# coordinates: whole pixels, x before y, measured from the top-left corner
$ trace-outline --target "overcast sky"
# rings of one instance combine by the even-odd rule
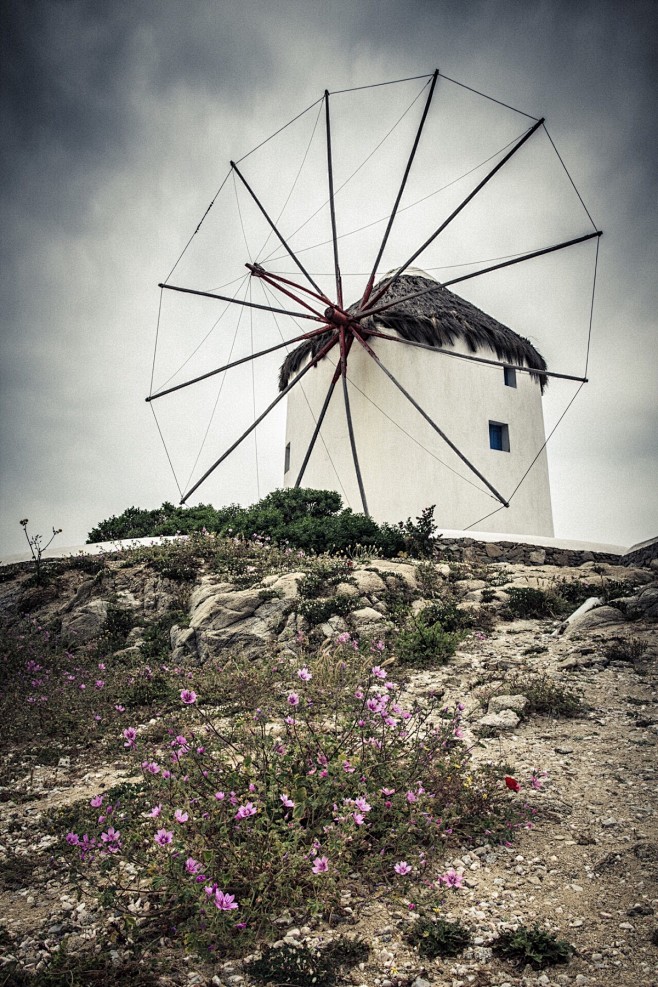
[[[27,516],[32,532],[62,527],[62,544],[81,543],[95,523],[132,505],[151,508],[180,497],[145,397],[148,393],[161,282],[165,279],[234,160],[325,92],[428,73],[435,69],[545,121],[598,227],[602,229],[588,382],[548,446],[556,535],[628,546],[656,534],[658,431],[656,400],[656,59],[657,5],[651,0],[458,0],[244,0],[240,3],[203,0],[46,0],[5,0],[1,15],[2,232],[1,501],[0,554],[22,551],[24,537],[18,522]],[[248,503],[282,483],[283,415],[259,434],[259,471],[250,452],[225,465],[190,502]],[[568,276],[551,267],[545,312],[564,295],[569,301],[568,325],[542,344],[553,369],[582,372],[592,253],[575,256]],[[462,166],[436,154],[453,177],[482,160],[479,140],[517,137],[531,121],[488,103],[487,111],[454,97],[454,113],[463,114]],[[239,404],[260,412],[275,395],[276,354],[259,377],[227,390],[209,431],[206,454],[210,462],[223,451],[221,427],[228,435]],[[185,482],[191,464],[185,458],[207,426],[195,403],[163,413],[175,465]],[[231,264],[252,259],[217,202],[215,225],[200,246],[225,269],[201,287],[228,282]],[[288,154],[273,143],[254,162],[252,173],[273,201],[285,185]],[[543,213],[557,198],[549,171],[542,191],[541,162],[529,156],[527,162]],[[503,289],[490,296],[463,288],[464,295],[513,325]],[[572,384],[550,386],[545,418],[552,425],[575,392]],[[592,229],[566,184],[559,215],[573,218],[574,236]],[[344,119],[339,159],[349,139],[362,136],[366,103]],[[180,351],[172,335],[157,370],[156,383],[165,379]],[[162,336],[187,327],[175,305],[166,310]],[[427,157],[420,162],[414,194],[433,190]],[[514,250],[475,240],[474,228],[460,246],[482,242],[480,259]],[[292,129],[284,135],[299,152],[306,138]],[[518,284],[527,304],[531,286],[522,276]],[[496,200],[481,201],[483,222]],[[513,326],[534,339],[537,326]],[[530,232],[515,249],[535,246]],[[354,218],[347,207],[341,217],[345,229]],[[407,259],[391,251],[389,266]]]

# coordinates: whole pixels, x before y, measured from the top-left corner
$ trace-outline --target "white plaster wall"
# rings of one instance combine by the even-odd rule
[[[508,507],[498,511],[491,518],[480,520],[501,506],[355,341],[348,360],[349,397],[369,511],[377,521],[396,521],[419,515],[423,508],[436,503],[435,517],[439,527],[540,535],[553,536],[553,527],[546,453],[542,453]],[[529,375],[517,372],[517,388],[505,387],[503,370],[457,359],[439,351],[428,351],[379,339],[369,343],[390,370],[449,437],[507,500],[545,441],[540,387]],[[347,505],[357,512],[362,509],[350,448],[340,379],[301,485],[339,491]],[[283,479],[286,486],[294,485],[338,357],[338,346],[288,394],[286,443],[290,443],[290,468]],[[509,424],[510,452],[489,449],[489,420]],[[482,348],[477,355],[497,359],[493,352]],[[460,340],[452,350],[469,353]]]

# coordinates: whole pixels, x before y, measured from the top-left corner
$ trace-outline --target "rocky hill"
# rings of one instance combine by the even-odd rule
[[[658,943],[658,842],[656,803],[658,561],[636,568],[592,561],[566,566],[488,562],[307,556],[261,543],[197,538],[184,543],[48,564],[38,582],[28,564],[3,569],[0,596],[3,671],[0,854],[0,984],[92,984],[110,975],[117,983],[153,985],[291,983],[331,983],[389,987],[517,985],[654,985]],[[279,734],[265,697],[276,692],[297,717],[307,680],[332,682],[337,695],[351,664],[391,683],[401,717],[451,724],[450,761],[461,788],[450,796],[455,824],[441,829],[412,860],[407,829],[368,838],[394,861],[396,838],[406,850],[390,880],[363,854],[353,858],[318,908],[304,908],[291,856],[289,897],[283,891],[260,926],[240,921],[219,947],[186,932],[189,915],[155,921],[158,883],[145,884],[152,848],[128,863],[129,805],[150,782],[150,764],[132,756],[135,743],[166,751],[183,705],[198,707],[208,729],[241,744],[247,707],[282,750],[287,727]],[[117,836],[98,872],[81,867],[74,840],[112,798]],[[469,784],[494,800],[509,829],[478,830]],[[453,955],[431,955],[437,918],[457,925],[467,938]],[[354,813],[360,839],[375,816],[373,783],[365,773]],[[536,955],[500,949],[506,933],[533,931]],[[555,941],[572,946],[556,965],[541,966]],[[121,884],[131,866],[143,876],[133,897]],[[255,773],[250,814],[266,804]],[[319,888],[324,857],[315,851],[312,878]],[[285,861],[280,875],[273,864],[269,882],[285,887]],[[276,966],[283,955],[296,957],[297,968]],[[300,820],[291,791],[289,826]],[[297,692],[285,683],[288,670],[299,677]],[[240,753],[229,764],[236,772],[245,762]],[[184,812],[194,817],[194,798]]]

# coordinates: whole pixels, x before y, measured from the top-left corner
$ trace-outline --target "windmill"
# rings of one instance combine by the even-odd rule
[[[280,256],[262,260],[263,248],[246,263],[248,292],[228,294],[196,285],[171,284],[170,276],[160,286],[163,296],[216,303],[238,311],[238,326],[245,311],[250,318],[251,352],[178,383],[164,382],[146,397],[152,408],[154,401],[218,377],[286,348],[288,352],[280,372],[278,393],[259,414],[255,407],[255,384],[252,420],[185,491],[180,487],[182,504],[258,430],[282,400],[288,398],[288,440],[286,444],[286,484],[298,486],[310,475],[314,485],[337,486],[330,472],[314,467],[324,457],[341,483],[334,459],[341,458],[343,477],[349,461],[359,509],[371,514],[372,489],[380,490],[387,443],[377,442],[377,428],[363,432],[364,399],[459,480],[495,502],[491,515],[507,510],[524,482],[529,495],[529,516],[507,531],[535,525],[535,533],[553,534],[542,422],[537,396],[551,377],[585,384],[588,366],[580,375],[553,372],[532,343],[451,291],[451,287],[594,241],[601,235],[577,194],[593,229],[532,249],[513,253],[439,281],[412,266],[450,233],[453,225],[510,165],[541,130],[558,154],[542,119],[533,118],[521,133],[483,164],[490,164],[476,183],[437,222],[433,210],[424,210],[423,223],[411,229],[417,244],[400,261],[394,235],[403,213],[410,208],[405,198],[415,167],[427,174],[428,159],[418,162],[439,79],[474,92],[437,71],[421,79],[422,108],[396,189],[391,189],[385,228],[360,288],[345,292],[337,206],[347,180],[336,186],[332,126],[334,93],[327,92],[303,114],[318,105],[316,124],[323,117],[326,197],[316,209],[317,198],[307,206],[310,219],[327,214],[330,237],[318,244],[296,246],[309,220],[295,213],[296,228],[288,233],[285,213],[290,197],[272,210],[241,160],[233,161],[220,191],[231,181],[243,194],[243,208],[236,196],[239,226],[247,251],[254,236],[247,234],[243,216],[245,199],[259,219],[263,243],[275,243]],[[450,405],[436,403],[421,384],[439,374],[436,392],[446,392],[445,380],[460,378],[456,388],[488,389],[471,375],[478,368],[493,370],[516,391],[517,378],[531,383],[518,403],[517,418],[541,421],[541,428],[511,429],[509,422],[487,418],[489,448],[504,453],[520,446],[525,472],[511,494],[508,464],[484,462],[477,444],[470,451],[468,432],[456,427]],[[282,320],[291,320],[297,334],[260,349],[254,345],[254,317],[274,320],[279,331]],[[303,254],[326,245],[331,253],[330,278],[312,271]],[[394,393],[398,411],[393,417],[360,386],[374,374],[387,385],[380,400],[389,406]],[[413,437],[406,414],[401,420],[400,401],[425,430],[422,443]],[[398,476],[402,479],[410,457],[398,454]],[[385,275],[380,267],[395,252],[396,267]],[[380,499],[373,513],[380,518],[392,509]],[[363,450],[378,447],[377,456],[367,455],[368,469],[364,469]],[[182,255],[201,231],[214,199]],[[253,301],[253,285],[263,290],[263,301]],[[398,368],[415,360],[404,381]],[[309,415],[306,428],[299,426],[304,405]],[[423,497],[434,490],[432,478],[422,489]],[[427,368],[429,360],[442,362],[441,370]],[[384,85],[398,85],[415,81],[407,79]],[[576,190],[560,156],[558,161]],[[281,272],[282,261],[294,269]],[[430,433],[435,449],[427,449]],[[202,341],[217,327],[215,322]],[[433,500],[439,499],[442,482]]]

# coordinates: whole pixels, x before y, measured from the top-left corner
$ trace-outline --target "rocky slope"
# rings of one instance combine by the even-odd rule
[[[229,650],[254,656],[266,649],[295,649],[299,632],[327,640],[347,630],[358,635],[382,636],[394,626],[401,599],[416,613],[438,598],[449,596],[478,620],[448,665],[413,672],[409,685],[417,696],[437,690],[466,704],[466,744],[476,744],[475,759],[502,761],[524,778],[534,769],[547,774],[542,790],[529,793],[538,811],[535,828],[523,832],[513,846],[454,847],[444,862],[464,875],[462,887],[451,897],[446,918],[459,918],[473,934],[472,945],[456,958],[426,960],[405,941],[415,913],[375,898],[346,893],[339,927],[319,922],[305,926],[296,915],[280,915],[283,942],[323,944],[340,934],[360,934],[372,947],[369,957],[353,968],[343,982],[366,987],[453,987],[507,985],[656,985],[658,945],[658,838],[656,804],[658,563],[637,569],[588,562],[581,566],[421,563],[369,559],[333,574],[320,595],[303,598],[306,562],[281,572],[242,571],[237,580],[201,565],[193,579],[173,579],[141,559],[105,559],[96,573],[64,564],[44,587],[31,585],[28,567],[14,567],[0,585],[0,609],[9,628],[24,614],[51,628],[72,651],[82,652],[108,631],[108,622],[129,614],[114,660],[138,658],[147,628],[168,613],[178,615],[168,628],[171,664],[200,665]],[[109,953],[119,981],[138,983],[153,961],[117,938],[110,915],[90,895],[78,899],[66,873],[51,867],[63,834],[52,830],[53,812],[130,778],[114,748],[90,745],[76,752],[60,737],[34,754],[26,738],[5,746],[0,795],[0,897],[4,982],[48,983],[48,964],[64,948],[71,957]],[[536,922],[570,942],[577,951],[569,963],[539,972],[502,962],[490,948],[499,931]],[[568,623],[563,617],[509,619],[510,589],[535,587],[550,592],[573,582],[586,583],[598,604]],[[168,968],[149,983],[239,985],[253,982],[240,961],[206,963],[168,943]],[[529,713],[530,684],[540,680],[583,695],[585,707],[577,717]],[[98,983],[89,973],[69,983]]]

